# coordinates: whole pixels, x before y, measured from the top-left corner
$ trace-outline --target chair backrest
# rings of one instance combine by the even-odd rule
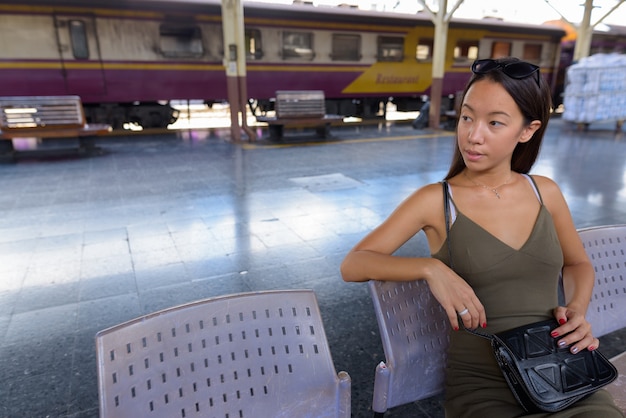
[[[450,325],[444,310],[431,293],[426,282],[421,280],[412,282],[370,281],[368,285],[374,306],[386,360],[376,366],[373,401],[373,412],[383,413],[389,408],[433,396],[443,391],[447,348],[449,343],[448,330]]]
[[[592,298],[587,311],[587,318],[592,325],[595,336],[599,337],[622,328],[626,327],[626,225],[607,225],[603,226],[582,229],[578,231],[586,251],[595,270],[595,283]]]
[[[350,376],[344,372],[335,372],[315,294],[310,290],[282,290],[238,294],[208,299],[156,312],[99,332],[96,337],[100,407],[100,417],[166,417],[170,418],[207,417],[253,418],[260,417],[350,417]]]

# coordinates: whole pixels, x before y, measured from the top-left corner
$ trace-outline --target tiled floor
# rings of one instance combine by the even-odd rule
[[[98,330],[155,310],[206,297],[243,291],[282,288],[311,288],[316,290],[337,370],[347,370],[352,378],[353,416],[369,416],[375,364],[384,359],[369,295],[364,284],[345,284],[337,270],[343,256],[366,232],[383,220],[400,201],[419,185],[440,180],[448,169],[453,141],[451,134],[414,131],[406,125],[334,129],[336,140],[323,144],[302,143],[303,137],[293,138],[299,146],[235,145],[218,136],[222,133],[107,138],[99,141],[107,153],[97,157],[56,159],[0,164],[0,417],[97,417],[98,411],[94,335]],[[601,126],[579,133],[556,118],[550,128],[535,172],[550,175],[562,186],[578,227],[626,222],[626,138]],[[390,410],[388,417],[441,417],[439,398]],[[613,355],[625,347],[623,332],[604,338],[606,354]],[[427,255],[424,239],[419,235],[402,248],[400,253]]]

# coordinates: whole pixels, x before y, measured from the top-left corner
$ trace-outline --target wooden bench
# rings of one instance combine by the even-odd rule
[[[276,116],[256,116],[258,122],[267,123],[271,140],[283,140],[284,132],[285,127],[314,127],[318,136],[325,139],[330,136],[330,127],[333,122],[343,121],[343,117],[339,115],[327,115],[325,112],[325,96],[323,91],[277,91],[275,106]]]
[[[0,97],[0,139],[8,141],[0,141],[0,151],[3,155],[12,157],[16,155],[12,140],[19,138],[35,138],[39,140],[51,138],[72,138],[79,140],[78,152],[91,152],[95,151],[94,137],[105,134],[111,131],[111,126],[104,124],[87,124],[85,118],[81,100],[79,96],[24,96],[22,97]]]

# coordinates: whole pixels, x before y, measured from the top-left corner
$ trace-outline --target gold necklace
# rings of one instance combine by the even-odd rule
[[[512,176],[511,172],[507,180],[503,183],[496,187],[491,187],[484,184],[478,182],[472,179],[467,175],[467,171],[464,171],[464,176],[471,182],[475,185],[481,187],[494,193],[498,199],[502,199],[498,191],[498,189],[502,187],[507,184],[511,180]]]

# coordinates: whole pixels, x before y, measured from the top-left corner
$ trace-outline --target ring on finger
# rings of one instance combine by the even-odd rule
[[[461,311],[457,313],[461,316],[463,316],[469,313],[468,307],[464,309]]]

